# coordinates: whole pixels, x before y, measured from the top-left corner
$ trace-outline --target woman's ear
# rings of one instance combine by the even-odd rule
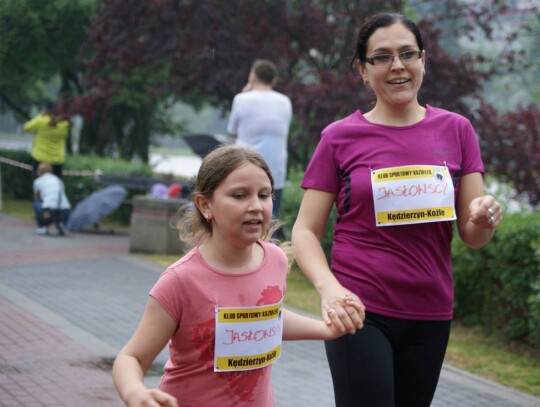
[[[365,84],[366,84],[367,86],[368,82],[367,76],[365,68],[359,59],[356,59],[354,65],[355,63],[355,67],[362,78],[364,83]]]

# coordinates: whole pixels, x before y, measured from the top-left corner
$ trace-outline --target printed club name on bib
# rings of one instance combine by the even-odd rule
[[[455,220],[456,216],[455,212],[454,189],[449,171],[446,166],[421,165],[406,166],[387,168],[371,171],[371,181],[375,212],[376,226],[387,226]]]
[[[216,333],[215,348],[214,371],[220,372],[257,369],[267,366],[277,360],[281,355],[283,323],[282,312],[282,302],[276,304],[245,308],[246,307],[216,307],[215,329]]]

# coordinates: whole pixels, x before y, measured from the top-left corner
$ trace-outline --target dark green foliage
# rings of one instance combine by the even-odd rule
[[[455,316],[466,323],[480,325],[489,333],[499,334],[509,339],[521,339],[529,337],[538,343],[540,336],[540,319],[538,311],[540,307],[540,213],[507,215],[492,240],[483,250],[475,251],[468,249],[456,238],[453,245],[454,274],[456,291],[455,304]]]
[[[0,111],[9,110],[15,113],[22,120],[29,119],[32,105],[41,105],[44,99],[56,99],[58,95],[52,94],[50,83],[55,83],[62,95],[76,95],[82,92],[81,78],[84,70],[83,61],[78,59],[78,54],[86,39],[86,28],[98,2],[94,0],[18,0],[16,1],[0,1]]]
[[[534,250],[535,254],[535,261],[537,269],[536,272],[537,274],[535,279],[531,283],[531,293],[528,299],[528,301],[530,312],[529,326],[531,331],[531,339],[533,343],[540,344],[540,238],[537,238],[535,241],[531,242],[531,246]]]
[[[291,170],[288,175],[288,183],[284,190],[283,199],[281,208],[280,219],[286,223],[282,228],[284,238],[289,241],[291,237],[291,230],[296,218],[304,192],[300,186],[303,175],[303,171]],[[335,216],[335,208],[333,208],[328,222],[325,231],[323,238],[322,245],[329,262],[333,236],[333,227]]]
[[[15,199],[24,199],[31,200],[33,195],[32,188],[32,176],[31,171],[8,164],[0,162],[2,195],[8,196]],[[0,156],[27,165],[31,165],[32,159],[29,153],[24,151],[8,150],[0,150]]]

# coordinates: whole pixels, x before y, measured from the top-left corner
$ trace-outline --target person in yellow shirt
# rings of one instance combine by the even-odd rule
[[[45,107],[36,117],[25,123],[24,127],[24,131],[30,133],[36,133],[31,153],[33,173],[35,178],[38,165],[43,162],[51,164],[54,174],[61,178],[63,165],[65,160],[66,140],[69,133],[69,122],[53,113],[54,105],[49,102]]]

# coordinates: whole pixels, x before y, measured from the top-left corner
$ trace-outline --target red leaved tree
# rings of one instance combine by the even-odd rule
[[[367,17],[375,12],[403,10],[405,1],[379,0],[367,2],[355,0],[199,0],[103,0],[101,9],[92,22],[88,35],[86,94],[72,105],[86,115],[88,124],[84,142],[98,152],[104,152],[114,144],[124,157],[138,156],[147,160],[150,136],[157,126],[156,114],[164,103],[180,100],[195,104],[206,102],[227,110],[234,95],[244,86],[252,61],[258,58],[269,58],[278,65],[280,80],[277,89],[292,97],[295,121],[290,139],[290,164],[302,167],[306,165],[324,127],[335,119],[351,113],[358,108],[365,110],[370,108],[370,96],[359,79],[349,70],[358,28]],[[489,129],[509,116],[501,116],[486,103],[481,93],[483,81],[498,71],[512,70],[520,54],[511,46],[518,40],[514,33],[507,34],[508,47],[495,57],[496,63],[488,63],[485,56],[460,55],[448,46],[449,40],[482,34],[488,38],[498,33],[492,29],[492,21],[508,12],[508,6],[497,0],[465,5],[456,0],[437,1],[437,8],[444,7],[444,14],[425,13],[424,18],[416,18],[423,34],[427,55],[427,73],[420,96],[420,102],[442,107],[470,117],[482,140],[488,170],[513,180],[517,188],[536,188],[532,183],[501,174],[496,155],[501,152],[489,149],[486,141],[490,133],[501,142],[518,133],[519,119],[510,122],[514,125],[493,133]],[[509,114],[519,118],[533,113],[531,106]],[[533,125],[528,140],[539,137]],[[511,173],[522,178],[524,171]],[[515,137],[513,145],[522,141]],[[483,106],[476,112],[474,106]],[[522,165],[518,159],[513,165]]]
[[[494,175],[502,181],[511,183],[515,190],[533,205],[540,205],[540,111],[537,106],[520,106],[517,110],[500,115],[490,106],[484,104],[479,111],[478,125],[481,145],[486,164]]]

